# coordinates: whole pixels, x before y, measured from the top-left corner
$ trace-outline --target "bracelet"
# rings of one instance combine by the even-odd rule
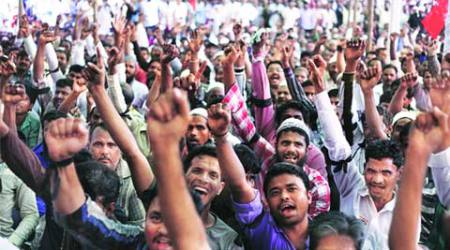
[[[55,168],[65,167],[69,165],[74,162],[74,158],[72,157],[69,158],[61,161],[55,162],[51,162],[49,166],[49,167],[54,169]]]

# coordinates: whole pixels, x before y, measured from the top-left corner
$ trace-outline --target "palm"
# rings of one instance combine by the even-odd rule
[[[377,84],[378,83],[378,79],[375,77],[373,77],[369,79],[362,79],[360,82],[361,88],[366,91],[372,90]]]
[[[168,139],[171,138],[182,138],[187,131],[187,126],[188,120],[181,116],[177,116],[169,121],[163,121],[154,119],[154,117],[149,117],[148,126],[148,132],[150,140],[164,138]]]

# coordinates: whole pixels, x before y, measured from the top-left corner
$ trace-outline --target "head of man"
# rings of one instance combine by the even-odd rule
[[[120,185],[120,177],[112,170],[106,166],[98,162],[90,160],[76,165],[76,170],[81,184],[84,190],[90,197],[94,201],[101,207],[107,216],[111,218],[115,218],[114,211],[115,213],[115,206],[117,199],[119,195]]]
[[[197,146],[206,144],[211,138],[211,134],[209,128],[207,124],[207,113],[206,109],[202,108],[195,108],[190,113],[190,119],[187,132],[186,133],[186,140],[187,146],[189,150]]]
[[[397,78],[397,69],[394,65],[390,64],[389,64],[383,67],[383,69],[382,80],[384,84],[391,85]]]
[[[199,196],[205,208],[209,208],[213,199],[222,192],[225,184],[222,179],[222,175],[218,161],[215,147],[203,145],[205,146],[199,146],[190,151],[183,163],[184,166],[187,184],[189,189],[196,192]]]
[[[126,71],[125,69],[126,78],[126,82],[130,84],[134,79],[135,78],[136,70],[136,62],[135,60],[131,58],[127,58],[125,61]]]
[[[25,50],[20,50],[17,55],[16,60],[15,62],[17,71],[20,74],[22,74],[29,71],[32,61],[31,59]]]
[[[275,90],[274,91],[276,103],[278,105],[285,103],[287,101],[292,100],[292,96],[291,95],[288,87],[287,84],[283,83],[281,84],[280,84],[278,88]]]
[[[152,60],[151,62],[150,60],[149,66],[147,70],[147,86],[151,86],[155,78],[156,74],[157,74],[161,72],[161,64],[159,60]]]
[[[293,100],[290,100],[283,103],[277,107],[275,115],[275,120],[278,128],[278,126],[285,120],[289,118],[295,118],[299,120],[303,121],[307,124],[309,124],[310,120],[309,119],[309,112],[303,104],[297,101]]]
[[[415,119],[417,115],[417,113],[408,111],[401,111],[394,116],[392,120],[392,131],[391,136],[392,140],[397,141],[395,142],[400,142],[400,135],[403,129],[413,122]]]
[[[307,68],[301,67],[299,67],[295,69],[295,76],[298,82],[301,84],[308,79],[308,72]]]
[[[336,62],[330,62],[332,63],[328,64],[327,69],[328,72],[330,77],[332,80],[332,81],[336,83],[337,81],[338,73],[337,66]]]
[[[64,47],[60,47],[56,49],[56,53],[58,62],[58,64],[62,72],[65,72],[67,68],[68,64],[68,56],[65,48]]]
[[[337,89],[332,89],[328,91],[328,95],[330,99],[331,104],[336,114],[337,112],[337,106],[339,102],[339,90]]]
[[[267,74],[269,81],[270,87],[272,91],[273,92],[277,90],[281,84],[285,83],[286,81],[282,65],[280,61],[271,61],[267,66]]]
[[[109,133],[106,128],[103,124],[98,124],[90,129],[90,139],[88,149],[91,154],[93,159],[105,165],[111,169],[115,171],[122,156],[120,148],[118,146]]]
[[[147,209],[145,224],[145,236],[147,245],[149,250],[170,250],[174,249],[173,244],[169,236],[167,229],[165,225],[161,207],[158,192],[156,187],[153,191],[152,189],[147,200],[143,201],[144,205]],[[200,199],[196,193],[192,192],[191,194],[197,211],[200,214],[203,209],[203,206]]]
[[[316,92],[313,82],[309,80],[307,80],[303,82],[302,85],[303,88],[307,98],[313,103],[315,98]]]
[[[309,192],[309,179],[305,172],[300,168],[295,165],[288,163],[276,163],[270,168],[265,177],[264,181],[263,188],[271,214],[278,225],[282,228],[287,227],[291,227],[298,224],[308,222],[307,213],[311,198]]]
[[[56,83],[56,86],[55,93],[52,100],[54,107],[57,109],[67,97],[68,96],[72,93],[73,87],[73,82],[71,79],[65,78],[61,78],[63,79],[59,79]]]
[[[308,66],[308,60],[314,55],[311,52],[307,51],[303,51],[301,54],[301,60],[300,58],[301,67],[306,68],[307,70]]]
[[[364,241],[365,227],[362,221],[353,216],[349,216],[337,211],[331,211],[316,216],[309,226],[310,244],[310,249],[315,250],[336,250],[340,249],[353,250],[361,249],[362,245]]]
[[[401,174],[401,170],[403,163],[403,155],[397,143],[390,140],[376,140],[368,144],[366,148],[366,152],[365,156],[366,160],[364,172],[364,179],[370,195],[376,206],[382,208],[388,202],[392,200],[397,182],[400,178]]]
[[[277,130],[276,149],[276,158],[277,162],[287,162],[295,165],[302,166],[306,160],[306,156],[307,148],[309,145],[309,129],[304,122],[294,118],[288,118],[279,126]]]
[[[140,55],[145,61],[149,61],[150,57],[150,53],[147,47],[140,47]]]
[[[81,86],[86,85],[87,83],[86,79],[83,76],[82,72],[84,68],[83,66],[79,65],[72,65],[69,69],[68,78],[78,85]]]

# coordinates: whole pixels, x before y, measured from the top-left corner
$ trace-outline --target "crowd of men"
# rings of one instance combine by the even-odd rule
[[[55,8],[64,9],[59,15],[42,11],[47,1],[24,1],[23,13],[14,20],[1,12],[0,53],[0,249],[131,249],[135,250],[178,249],[273,249],[381,249],[448,249],[450,244],[450,55],[443,48],[444,35],[432,40],[419,22],[432,5],[429,1],[406,1],[397,18],[399,30],[390,29],[390,1],[375,1],[375,24],[370,32],[365,12],[367,1],[324,0],[296,1],[164,1],[160,0],[102,1],[55,1]]]

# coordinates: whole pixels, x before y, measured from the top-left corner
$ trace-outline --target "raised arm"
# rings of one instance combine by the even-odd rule
[[[162,81],[161,89],[161,93],[163,93],[167,91],[168,90],[173,88],[173,81],[171,67],[170,62],[179,56],[179,52],[176,46],[174,45],[169,44],[165,44],[161,47],[163,47],[163,54],[161,60],[161,83]]]
[[[195,209],[194,204],[188,190],[183,171],[180,155],[179,143],[187,130],[189,118],[189,108],[186,95],[179,90],[175,88],[162,95],[157,102],[153,104],[148,114],[148,122],[149,140],[152,147],[158,185],[158,189],[162,213],[170,238],[175,245],[175,249],[209,249],[205,230],[198,214]]]
[[[140,150],[133,135],[114,107],[114,106],[108,96],[104,86],[105,80],[105,70],[101,54],[97,51],[98,61],[97,65],[90,63],[84,73],[85,76],[88,81],[88,88],[93,97],[98,109],[100,116],[105,123],[112,137],[124,154],[125,158],[129,164],[133,178],[133,182],[138,192],[142,192],[148,189],[152,182],[154,177],[149,164],[147,160]]]
[[[404,98],[405,98],[407,94],[408,88],[415,88],[418,83],[417,82],[418,77],[416,73],[407,73],[400,79],[401,83],[397,90],[396,91],[389,105],[388,110],[392,115],[394,115],[399,112],[403,109],[404,102]]]
[[[392,250],[403,249],[419,249],[417,246],[417,238],[418,218],[420,218],[422,199],[422,190],[427,167],[427,163],[431,153],[450,147],[450,140],[446,139],[450,136],[448,128],[448,115],[437,108],[434,108],[433,112],[419,115],[416,120],[415,127],[410,134],[408,147],[406,151],[406,160],[393,216],[389,236],[389,245]],[[399,234],[403,237],[398,237]]]
[[[366,116],[366,122],[369,128],[374,134],[376,138],[382,139],[386,139],[388,138],[383,128],[383,122],[379,115],[379,114],[376,108],[374,94],[373,89],[377,84],[381,77],[381,69],[377,67],[372,67],[361,73],[361,77],[360,84],[362,90],[364,94],[365,112]]]
[[[0,120],[0,142],[2,158],[3,160],[16,175],[28,186],[36,193],[40,194],[44,188],[46,177],[46,170],[42,168],[39,160],[32,150],[28,148],[26,144],[22,142],[15,132],[13,131],[16,130],[10,127],[1,119]],[[3,89],[2,98],[3,103],[7,106],[15,105],[25,98],[25,89],[12,85],[8,85]],[[2,114],[0,114],[0,118],[4,118]]]
[[[246,179],[246,174],[242,165],[239,159],[235,153],[231,144],[227,139],[228,129],[231,119],[230,111],[226,106],[226,104],[219,103],[211,106],[208,111],[208,126],[215,139],[219,164],[221,169],[224,174],[226,182],[230,187],[234,201],[243,204],[249,203],[256,198],[255,192]]]
[[[56,38],[52,32],[45,30],[44,30],[39,37],[37,50],[33,65],[33,77],[34,82],[40,85],[44,82],[44,64],[45,56],[46,44],[53,42]]]

